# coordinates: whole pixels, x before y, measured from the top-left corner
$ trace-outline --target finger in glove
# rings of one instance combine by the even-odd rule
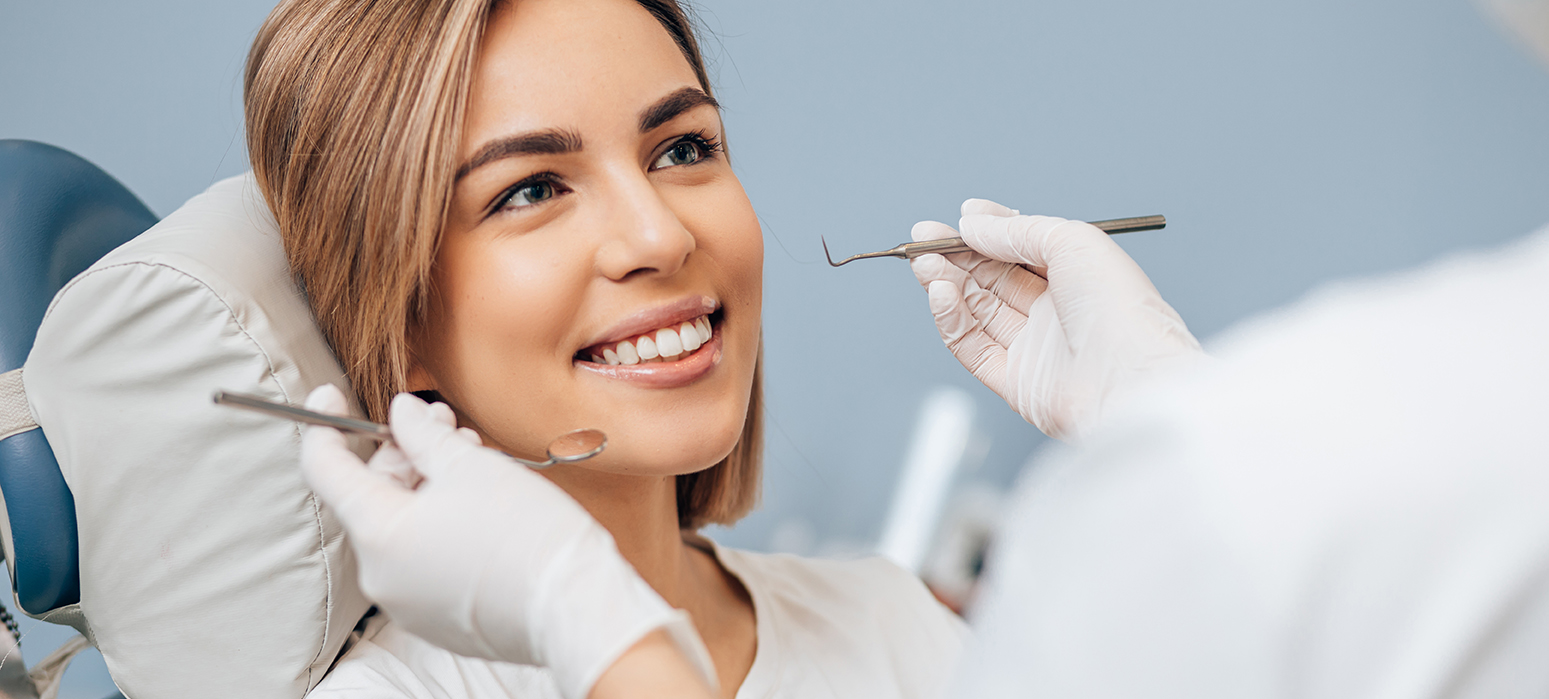
[[[392,401],[390,407],[390,423],[396,444],[425,478],[433,480],[446,474],[469,450],[481,448],[459,433],[454,426],[442,418],[451,413],[449,408],[442,414],[419,398],[409,393],[399,393]]]
[[[983,326],[973,316],[958,287],[946,280],[935,280],[927,286],[930,308],[943,341],[956,358],[979,380],[998,393],[1002,391],[1006,381],[1007,349],[984,331]]]
[[[972,274],[981,288],[986,289],[1023,314],[1048,286],[1043,278],[1012,261],[1002,261],[977,253],[958,253],[947,256],[935,256]],[[916,224],[910,232],[915,241],[933,240],[957,236],[959,232],[939,222],[925,221]],[[932,260],[923,268],[916,267],[916,276],[924,286],[932,279],[948,278],[943,271],[937,271]],[[1015,211],[989,201],[972,199],[964,204],[965,210],[971,207],[1010,212]],[[913,259],[912,263],[933,256],[927,255]]]
[[[911,261],[911,266],[920,282],[928,288],[931,283],[937,281],[951,282],[958,296],[963,299],[973,319],[993,340],[1004,348],[1009,346],[1025,324],[1027,319],[1025,313],[1007,302],[1005,298],[982,288],[972,274],[957,265],[953,264],[940,255],[923,255]],[[988,263],[1005,267],[1016,267],[1002,263]],[[1004,277],[992,277],[997,282],[1004,282]]]
[[[315,494],[331,507],[348,529],[369,529],[379,525],[384,515],[401,503],[408,493],[404,488],[370,472],[355,453],[349,449],[344,435],[336,429],[313,425],[303,431],[301,449],[301,467],[304,478]],[[336,414],[344,414],[345,397],[336,387],[326,385],[313,391],[305,403],[309,409]]]
[[[381,445],[366,463],[367,469],[373,473],[390,478],[407,489],[416,489],[423,479],[400,449],[389,442]]]
[[[964,201],[960,208],[960,215],[965,217],[972,215],[987,215],[1001,217],[1009,217],[1021,215],[1019,211],[1002,205],[993,201],[984,199],[971,198]]]

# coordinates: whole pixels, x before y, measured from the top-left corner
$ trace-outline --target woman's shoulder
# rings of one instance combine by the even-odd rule
[[[916,576],[885,559],[830,560],[716,548],[723,566],[742,580],[754,602],[760,645],[756,661],[743,688],[766,688],[777,696],[826,697],[860,696],[922,699],[939,695],[969,638],[964,621],[939,602]]]
[[[321,682],[307,695],[308,699],[557,699],[560,695],[551,673],[543,668],[462,657],[438,647],[408,632],[381,614],[370,620],[364,630]]]
[[[816,558],[780,553],[767,553],[717,546],[715,554],[729,567],[756,577],[772,589],[805,592],[822,592],[826,595],[861,595],[858,586],[881,586],[890,590],[903,591],[919,590],[928,593],[916,577],[887,559],[877,556],[842,559]]]
[[[850,559],[822,559],[783,554],[759,553],[717,546],[716,552],[723,564],[768,605],[777,605],[782,616],[816,613],[833,622],[841,621],[900,631],[915,630],[954,645],[963,642],[968,628],[961,618],[940,603],[917,576],[882,557]]]

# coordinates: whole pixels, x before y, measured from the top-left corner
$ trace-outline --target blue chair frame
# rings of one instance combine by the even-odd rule
[[[67,282],[109,252],[154,225],[158,218],[122,184],[89,162],[63,149],[27,140],[0,140],[0,300],[0,374],[22,367],[33,346],[37,331],[52,298]],[[11,582],[22,609],[35,616],[80,602],[77,526],[73,498],[42,430],[36,429],[0,440],[0,484],[11,529],[14,560],[10,561]]]

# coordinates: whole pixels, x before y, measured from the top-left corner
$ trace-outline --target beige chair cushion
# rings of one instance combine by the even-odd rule
[[[322,382],[348,386],[289,272],[275,223],[250,174],[219,182],[142,235],[107,255],[59,292],[41,326],[24,374],[27,396],[75,498],[80,540],[81,610],[117,684],[134,699],[209,697],[213,699],[300,697],[320,680],[368,604],[357,588],[355,564],[339,525],[309,492],[298,472],[298,424],[212,404],[211,393],[222,388],[296,403]]]

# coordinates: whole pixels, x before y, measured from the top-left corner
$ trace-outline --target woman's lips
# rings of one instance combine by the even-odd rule
[[[709,341],[676,361],[623,365],[599,364],[591,361],[576,359],[572,364],[578,368],[612,379],[623,380],[646,388],[675,388],[693,383],[711,371],[722,360],[722,345],[720,332],[716,332]]]
[[[607,345],[630,339],[666,327],[675,327],[684,322],[715,312],[719,309],[719,303],[711,297],[702,295],[692,295],[673,302],[638,312],[620,321],[608,330],[588,341],[583,352],[601,345]]]

